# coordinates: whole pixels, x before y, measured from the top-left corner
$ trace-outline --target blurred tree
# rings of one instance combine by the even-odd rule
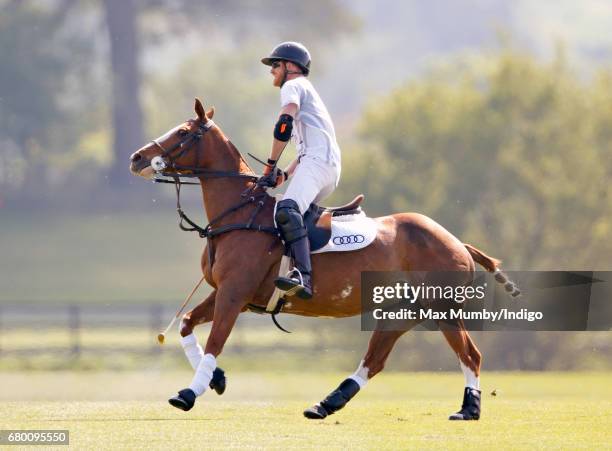
[[[43,197],[51,177],[46,169],[51,161],[64,150],[75,145],[82,130],[78,118],[87,118],[88,114],[75,105],[74,98],[82,94],[82,88],[90,79],[91,47],[86,40],[81,39],[83,30],[78,22],[74,27],[61,27],[75,2],[71,0],[63,0],[52,4],[12,1],[0,2],[0,53],[2,57],[0,72],[0,185],[5,193],[23,189],[29,198]],[[87,99],[92,103],[96,102],[95,92]]]
[[[156,0],[103,0],[111,45],[111,55],[113,78],[113,97],[114,161],[110,175],[112,182],[121,185],[131,182],[131,176],[125,168],[128,155],[142,145],[142,114],[140,98],[141,77],[138,65],[140,58],[140,37],[144,46],[150,41],[158,44],[166,38],[174,38],[191,30],[204,30],[205,24],[218,30],[225,29],[243,42],[260,32],[260,26],[249,27],[254,23],[281,25],[277,30],[266,28],[267,33],[274,35],[280,32],[294,40],[303,35],[317,42],[327,42],[331,38],[355,28],[356,20],[337,0],[329,1],[320,0],[308,2],[280,2],[272,0],[261,0],[254,2],[231,0],[220,2],[209,0],[198,2],[183,0],[164,1]],[[138,29],[139,19],[144,14],[165,16],[166,27],[173,33],[162,34],[155,28],[143,23],[142,34]],[[316,21],[318,30],[321,20],[328,25],[325,38],[311,25]]]
[[[343,190],[368,192],[371,213],[384,214],[399,211],[420,211],[434,218],[466,242],[472,242],[493,255],[507,259],[511,267],[526,269],[550,268],[559,269],[593,268],[604,269],[612,267],[612,185],[610,181],[612,167],[610,131],[612,127],[612,74],[603,71],[592,83],[582,83],[568,71],[561,57],[547,65],[508,50],[488,59],[470,59],[433,71],[428,78],[407,84],[387,97],[371,103],[365,114],[360,131],[365,143],[352,155],[343,179]]]
[[[126,185],[130,176],[127,170],[128,156],[143,144],[143,132],[142,113],[139,93],[141,86],[141,78],[139,70],[139,44],[137,26],[138,5],[132,0],[103,0],[104,11],[109,34],[112,77],[112,113],[114,158],[110,173],[110,181],[115,185]]]
[[[190,33],[196,34],[204,46],[211,32],[235,42],[235,49],[244,46],[251,38],[261,36],[262,27],[271,39],[312,39],[314,44],[326,45],[332,38],[355,29],[357,21],[339,1],[281,2],[269,0],[246,2],[231,0],[227,2],[174,0],[92,0],[84,2],[73,0],[59,0],[51,2],[0,0],[0,47],[3,57],[0,78],[2,89],[0,141],[6,142],[0,155],[0,183],[21,187],[26,178],[44,184],[51,176],[59,180],[67,173],[66,168],[75,164],[64,158],[50,158],[48,154],[39,155],[40,149],[54,147],[64,152],[83,153],[106,163],[104,147],[113,147],[109,178],[112,185],[124,185],[132,181],[126,165],[129,154],[143,144],[143,113],[141,104],[142,76],[140,66],[143,52],[156,49],[166,41],[176,41]],[[108,95],[107,88],[111,90],[112,143],[107,144],[105,110]],[[110,71],[100,64],[107,49],[109,53]],[[100,33],[106,27],[109,46],[100,43]],[[330,30],[324,37],[313,26],[323,24]],[[46,176],[35,177],[25,171],[33,171],[35,167]],[[275,42],[270,42],[257,53],[266,53]],[[180,62],[189,52],[172,60],[169,64]],[[98,155],[91,155],[92,143],[96,143]],[[99,79],[94,82],[87,70],[94,72]],[[78,171],[91,171],[91,166]]]
[[[215,119],[225,133],[243,153],[260,151],[270,145],[270,131],[275,119],[274,112],[278,112],[278,99],[272,96],[273,90],[268,72],[256,57],[261,51],[259,47],[251,45],[230,53],[219,50],[211,50],[205,59],[196,55],[188,57],[175,67],[173,71],[165,75],[153,74],[148,78],[144,92],[145,111],[154,112],[147,122],[147,133],[151,136],[162,133],[186,118],[193,116],[193,101],[196,94],[200,96],[206,107],[216,106]],[[268,127],[262,124],[272,123]]]

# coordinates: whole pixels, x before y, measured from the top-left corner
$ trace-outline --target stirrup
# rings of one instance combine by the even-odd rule
[[[277,277],[274,282],[276,287],[284,292],[283,295],[288,296],[298,295],[301,299],[300,292],[306,292],[307,288],[304,284],[303,276],[297,267],[294,267],[293,269],[287,272],[286,276],[282,277]],[[306,299],[313,297],[311,295],[303,299]]]
[[[292,295],[296,293],[299,289],[304,288],[303,276],[297,267],[295,267],[288,271],[284,276],[280,276],[275,279],[275,285],[280,289],[284,291],[286,295]],[[279,282],[279,280],[281,284],[289,285],[293,286],[289,288],[279,287],[277,282]],[[295,282],[297,279],[297,285]]]
[[[299,279],[299,284],[300,286],[304,286],[304,283],[302,274],[298,268],[296,267],[295,266],[292,270],[287,273],[286,277],[292,279],[294,278],[289,274],[293,274],[297,273],[298,281]]]

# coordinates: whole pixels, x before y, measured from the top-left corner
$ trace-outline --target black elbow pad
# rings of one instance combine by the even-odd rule
[[[282,114],[276,124],[274,130],[274,138],[280,141],[285,142],[289,141],[291,137],[293,126],[293,117],[288,114]]]

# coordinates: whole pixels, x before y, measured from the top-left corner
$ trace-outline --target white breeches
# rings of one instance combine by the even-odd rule
[[[283,196],[283,200],[288,199],[294,200],[298,205],[301,213],[304,214],[312,202],[318,203],[330,195],[336,188],[340,178],[340,168],[324,162],[320,160],[306,155],[302,157],[294,172],[289,182],[288,188]]]

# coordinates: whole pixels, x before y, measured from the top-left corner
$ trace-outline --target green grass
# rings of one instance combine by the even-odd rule
[[[486,373],[483,378],[483,416],[480,422],[448,422],[447,415],[459,408],[463,377],[458,373],[384,373],[377,377],[341,412],[323,421],[308,421],[301,416],[302,409],[319,400],[338,384],[347,374],[287,373],[228,373],[228,391],[222,397],[206,392],[191,412],[185,413],[166,405],[166,398],[189,381],[190,372],[44,373],[0,373],[0,386],[12,388],[0,391],[1,429],[69,429],[74,448],[180,449],[274,448],[279,449],[405,449],[409,448],[478,449],[523,449],[564,448],[600,449],[608,447],[612,422],[612,390],[609,373]],[[494,387],[498,394],[495,398],[489,394]]]

